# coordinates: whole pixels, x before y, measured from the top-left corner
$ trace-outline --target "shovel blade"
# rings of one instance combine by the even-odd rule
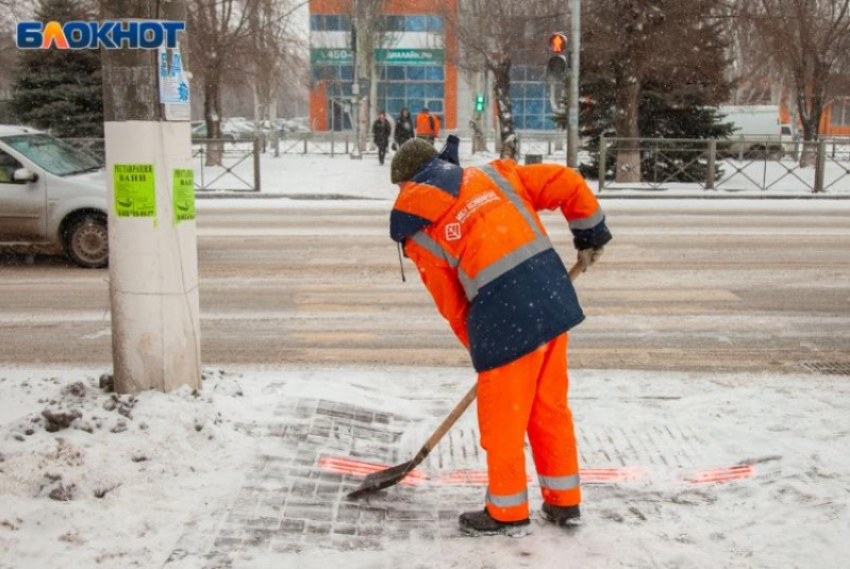
[[[378,491],[395,485],[402,481],[406,476],[412,472],[416,465],[413,460],[408,462],[368,475],[360,486],[348,494],[348,499],[356,499],[361,497],[366,494]]]

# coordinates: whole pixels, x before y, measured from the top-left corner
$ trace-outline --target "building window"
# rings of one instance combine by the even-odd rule
[[[556,130],[556,125],[552,119],[553,111],[549,95],[549,86],[545,79],[543,68],[531,66],[513,65],[511,71],[511,97],[513,105],[515,128],[519,130]],[[558,97],[562,90],[559,86]]]
[[[313,66],[313,77],[314,81],[341,82],[353,82],[354,71],[353,66],[327,65]]]
[[[427,18],[427,31],[434,33],[441,33],[444,31],[444,27],[443,18],[439,16],[432,16],[428,15]]]
[[[444,78],[444,67],[415,65],[401,66],[379,66],[378,102],[380,107],[393,116],[399,115],[402,108],[407,107],[413,116],[426,107],[433,113],[443,119],[445,93]]]
[[[385,32],[393,32],[397,33],[406,32],[418,32],[443,33],[444,29],[444,24],[442,16],[430,15],[411,15],[407,16],[386,16],[382,18],[380,29]]]
[[[347,32],[351,30],[351,18],[347,15],[326,15],[312,14],[310,17],[310,30],[316,32],[327,32],[340,31]]]
[[[830,121],[832,126],[846,127],[850,127],[850,100],[846,99],[842,101],[837,101],[832,104],[831,111],[831,119]]]

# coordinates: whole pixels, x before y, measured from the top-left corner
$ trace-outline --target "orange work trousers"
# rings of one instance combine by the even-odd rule
[[[534,351],[506,365],[480,373],[478,380],[478,415],[482,447],[486,450],[489,482],[485,503],[490,516],[500,521],[517,521],[529,518],[529,510],[524,445],[526,432],[529,438],[544,501],[552,505],[563,506],[578,505],[581,500],[578,461],[572,416],[567,403],[568,380],[567,371],[567,336],[566,332]]]

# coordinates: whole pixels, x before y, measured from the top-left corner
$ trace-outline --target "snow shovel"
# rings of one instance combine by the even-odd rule
[[[348,499],[357,499],[367,494],[393,486],[399,483],[427,458],[430,453],[454,424],[464,413],[477,396],[477,384],[474,384],[464,397],[444,420],[423,446],[412,460],[390,468],[368,475],[360,486],[348,494]],[[584,269],[582,262],[577,262],[569,271],[569,275],[572,281],[575,281]]]

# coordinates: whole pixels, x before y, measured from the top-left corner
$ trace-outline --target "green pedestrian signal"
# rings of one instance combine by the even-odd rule
[[[475,112],[484,112],[486,107],[486,100],[484,94],[478,94],[475,99]]]

